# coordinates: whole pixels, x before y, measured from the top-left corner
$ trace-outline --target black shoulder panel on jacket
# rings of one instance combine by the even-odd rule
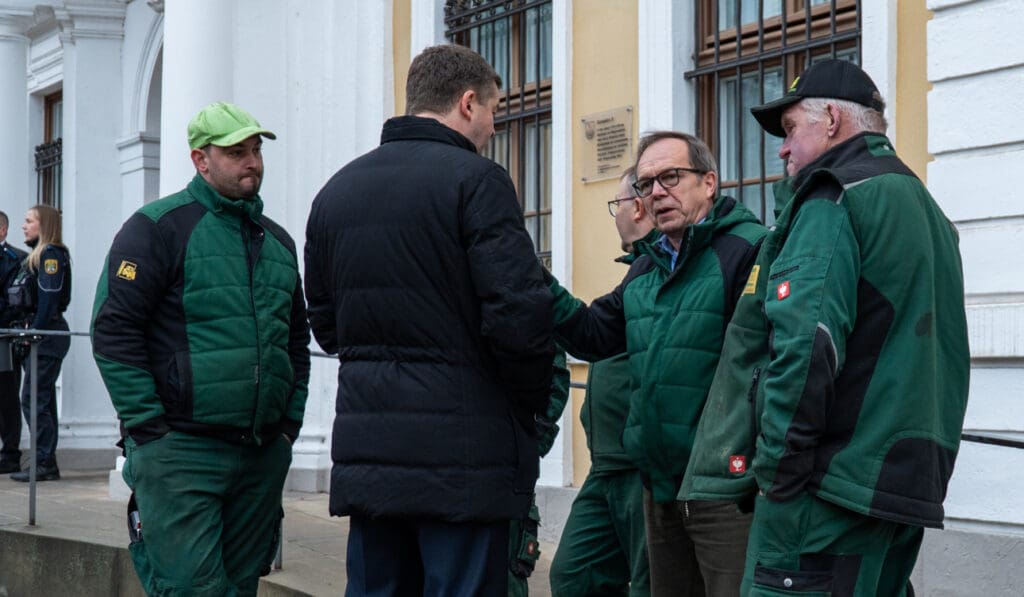
[[[722,274],[724,291],[723,330],[728,326],[756,259],[764,236],[753,243],[739,236],[731,234],[726,234],[716,237],[712,242],[712,248],[717,256]]]
[[[293,256],[297,256],[295,243],[290,234],[281,226],[265,215],[261,215],[259,222],[260,225],[277,239],[280,243],[286,247]]]
[[[888,174],[898,174],[918,178],[896,155],[874,157],[870,159],[853,161],[836,167],[832,169],[835,175],[844,186],[877,176]]]

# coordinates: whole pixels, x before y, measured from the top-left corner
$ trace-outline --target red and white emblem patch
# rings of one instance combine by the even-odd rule
[[[744,473],[746,470],[746,463],[745,456],[741,455],[732,455],[729,460],[729,473]]]
[[[777,286],[777,296],[778,300],[783,300],[787,298],[790,294],[790,283],[788,280],[781,283]]]

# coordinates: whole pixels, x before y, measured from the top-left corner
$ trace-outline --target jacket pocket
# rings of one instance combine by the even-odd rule
[[[193,414],[193,378],[191,364],[190,351],[176,351],[169,361],[166,379],[166,392],[162,399],[167,414],[174,418],[179,418],[191,419]]]
[[[513,431],[514,441],[514,447],[516,458],[513,491],[518,494],[533,494],[535,489],[536,481],[539,475],[539,463],[538,440],[530,435],[523,427],[517,417],[509,417]]]
[[[789,596],[818,597],[828,597],[832,595],[833,577],[832,573],[827,571],[796,571],[764,566],[757,564],[755,568],[753,585],[750,595],[760,597]]]

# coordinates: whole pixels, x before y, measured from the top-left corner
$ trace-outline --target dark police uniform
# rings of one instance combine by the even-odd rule
[[[71,291],[71,272],[70,255],[66,248],[49,244],[41,253],[38,267],[34,272],[25,261],[7,288],[7,304],[14,314],[13,326],[49,330],[69,330],[68,324],[63,315],[70,301]],[[46,336],[38,345],[37,416],[37,465],[43,470],[38,474],[43,475],[47,469],[53,469],[53,478],[58,478],[55,456],[57,441],[57,411],[55,386],[62,362],[71,342],[69,336]],[[26,351],[23,356],[25,379],[21,394],[22,410],[26,420],[30,420],[30,401],[31,373]]]
[[[11,472],[19,470],[21,453],[19,447],[21,435],[21,417],[18,398],[21,376],[19,363],[15,358],[11,371],[0,372],[0,439],[2,446],[0,453],[0,472]],[[0,328],[9,328],[13,320],[13,312],[7,307],[6,290],[19,270],[27,254],[5,242],[0,244]]]

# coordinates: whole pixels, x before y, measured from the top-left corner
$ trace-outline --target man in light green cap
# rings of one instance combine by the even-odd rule
[[[184,190],[144,206],[129,219],[115,238],[97,288],[93,324],[94,355],[121,423],[126,462],[122,474],[134,493],[129,505],[130,553],[143,586],[149,595],[256,595],[259,575],[267,574],[279,537],[282,489],[304,414],[309,370],[309,332],[294,243],[285,230],[264,215],[259,190],[263,175],[262,138],[276,138],[242,108],[222,102],[204,108],[188,125],[188,140],[197,174]]]

